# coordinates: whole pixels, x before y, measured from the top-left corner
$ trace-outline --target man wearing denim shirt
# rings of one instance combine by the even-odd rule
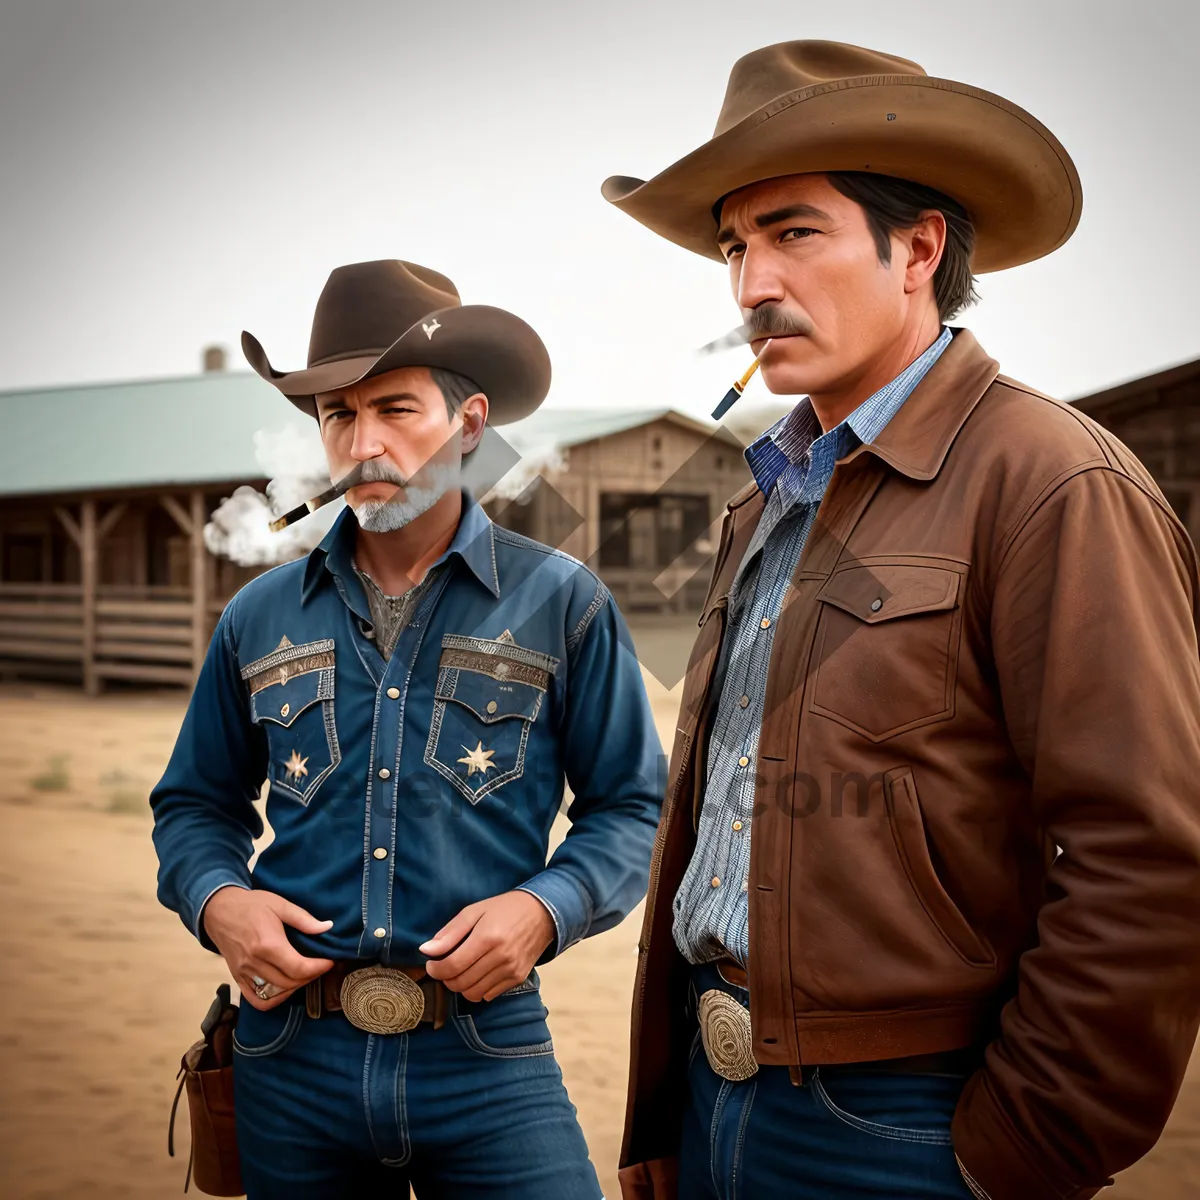
[[[486,423],[516,420],[538,407],[549,385],[549,361],[537,333],[511,313],[463,304],[445,276],[408,262],[374,262],[335,269],[318,301],[306,370],[278,373],[249,334],[242,341],[254,368],[319,423],[333,479],[354,478],[345,511],[315,552],[254,579],[229,604],[219,622],[168,768],[152,795],[162,900],[206,946],[222,954],[244,994],[234,1044],[239,1155],[249,1198],[402,1195],[410,1182],[419,1196],[596,1199],[600,1189],[554,1058],[534,968],[583,938],[615,926],[643,896],[662,789],[660,748],[628,630],[602,582],[574,559],[493,525],[459,480],[462,456],[477,447]],[[252,804],[266,778],[273,840],[249,872],[253,838],[263,830]],[[573,793],[570,831],[547,865],[547,840],[567,780]]]

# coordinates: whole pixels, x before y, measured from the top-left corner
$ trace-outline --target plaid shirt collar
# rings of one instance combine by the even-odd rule
[[[832,430],[824,434],[809,399],[805,397],[787,414],[756,439],[745,451],[745,458],[761,492],[766,497],[779,483],[784,510],[797,500],[811,501],[823,494],[834,464],[859,444],[869,444],[876,439],[952,340],[952,331],[944,326],[938,339],[897,377],[866,400]],[[814,464],[822,468],[814,472]]]

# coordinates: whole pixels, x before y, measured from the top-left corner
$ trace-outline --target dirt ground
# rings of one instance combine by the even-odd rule
[[[86,699],[75,691],[0,686],[0,954],[6,986],[0,989],[0,1195],[6,1200],[155,1200],[180,1194],[187,1157],[186,1113],[180,1123],[181,1159],[166,1155],[167,1119],[178,1062],[224,973],[220,960],[202,950],[155,898],[155,864],[145,797],[165,763],[185,705],[179,694],[142,694]],[[619,927],[576,947],[544,970],[544,990],[560,1062],[606,1193],[616,1197],[615,1170],[624,1102],[629,1003],[641,909]],[[1156,1149],[1105,1194],[1116,1200],[1186,1200],[1200,1190],[1200,1061],[1196,1058],[1170,1124]],[[669,741],[679,694],[649,680],[660,732]]]

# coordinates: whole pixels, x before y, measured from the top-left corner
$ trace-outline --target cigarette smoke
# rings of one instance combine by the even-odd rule
[[[209,552],[244,566],[263,566],[281,563],[308,554],[321,541],[345,505],[341,498],[275,534],[268,527],[273,517],[298,505],[330,486],[328,467],[316,425],[303,429],[290,425],[277,430],[260,430],[254,434],[255,458],[264,475],[269,478],[265,495],[249,486],[241,486],[217,508],[203,532]]]
[[[263,475],[269,478],[265,495],[250,486],[241,486],[215,510],[203,533],[209,552],[244,566],[269,566],[304,556],[318,545],[346,505],[342,497],[275,533],[268,526],[272,518],[297,506],[331,486],[328,467],[316,423],[308,423],[302,428],[289,424],[280,429],[257,431],[254,436],[255,457]],[[503,436],[489,425],[479,447],[463,461],[462,481],[481,501],[518,499],[537,475],[558,473],[566,468],[566,454],[529,422],[526,428],[508,427]]]

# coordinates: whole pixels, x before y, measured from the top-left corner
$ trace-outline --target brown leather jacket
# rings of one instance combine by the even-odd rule
[[[756,1060],[777,1066],[863,1061],[987,1044],[985,1066],[968,1081],[952,1126],[955,1149],[981,1194],[996,1200],[1084,1200],[1152,1146],[1172,1108],[1200,1022],[1200,669],[1196,551],[1147,471],[1122,444],[1080,412],[1003,377],[969,332],[961,331],[876,441],[839,460],[777,623],[760,742],[749,888],[751,1013]],[[729,585],[764,505],[753,486],[732,499],[686,682],[647,900],[634,999],[631,1079],[621,1176],[625,1197],[672,1197],[687,1040],[682,1013],[686,965],[672,942],[672,901],[694,848],[710,684],[724,630]]]

